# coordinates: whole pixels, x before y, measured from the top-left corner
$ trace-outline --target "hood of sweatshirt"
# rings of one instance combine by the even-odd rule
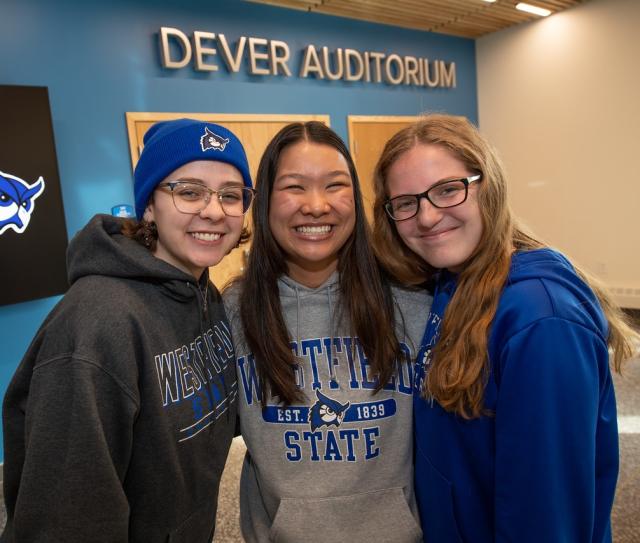
[[[555,250],[548,248],[518,251],[513,254],[509,273],[495,318],[506,315],[508,320],[515,316],[509,311],[514,307],[518,309],[517,314],[522,317],[532,319],[550,314],[595,328],[606,336],[607,322],[602,312],[599,301],[591,288],[576,272],[573,266],[565,256]],[[458,275],[441,269],[438,280],[440,292],[445,292],[446,304],[456,288]],[[543,290],[536,288],[541,285]]]
[[[558,305],[554,308],[560,316],[577,322],[592,323],[606,336],[607,324],[598,300],[593,291],[576,273],[575,269],[565,256],[552,249],[544,249],[516,252],[512,260],[510,273],[506,287],[514,286],[532,280],[541,281],[546,287],[552,301],[558,298],[562,291],[570,294],[575,303]]]
[[[194,277],[156,257],[147,249],[135,241],[124,236],[121,231],[124,220],[108,215],[95,215],[87,225],[74,236],[69,245],[67,256],[68,277],[70,285],[85,276],[96,275],[115,277],[148,282],[157,282],[170,297],[179,300],[189,300],[196,296],[198,285]],[[206,272],[200,282],[208,280]]]
[[[326,281],[317,287],[308,287],[296,281],[290,277],[284,274],[279,277],[278,282],[279,291],[281,297],[290,297],[303,298],[310,295],[327,294],[335,294],[339,289],[339,273],[335,270],[327,279]]]
[[[558,252],[549,248],[519,251],[513,254],[508,278],[503,290],[491,328],[490,348],[501,346],[501,341],[536,321],[549,317],[555,317],[585,326],[602,337],[605,342],[608,335],[608,324],[602,310],[598,299],[591,288],[577,273],[568,259]],[[451,297],[456,290],[458,275],[442,269],[438,279],[438,290],[434,300],[433,309],[436,314],[443,315]],[[433,330],[425,330],[425,338],[433,334]]]
[[[311,323],[325,320],[317,313],[324,312],[324,317],[329,323],[329,329],[332,340],[338,324],[335,319],[340,317],[334,314],[335,306],[340,301],[339,288],[339,273],[334,271],[325,282],[317,287],[308,287],[298,282],[286,275],[282,275],[278,280],[278,287],[284,315],[290,330],[295,332],[296,345],[300,343],[300,337],[306,337],[307,327],[303,322],[312,314]],[[292,315],[292,307],[295,302],[295,316]],[[306,318],[302,318],[303,311]],[[321,309],[324,305],[325,310]]]

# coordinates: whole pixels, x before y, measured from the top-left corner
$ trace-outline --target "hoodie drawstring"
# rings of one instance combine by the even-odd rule
[[[205,339],[207,323],[204,320],[207,316],[209,288],[208,289],[209,282],[208,269],[206,272],[206,287],[202,289],[199,282],[194,285],[191,283],[186,283],[196,290],[196,298],[198,302],[198,309],[200,325],[200,333],[203,342],[207,343]],[[228,398],[231,394],[224,375],[224,368],[220,372],[215,374],[213,378],[222,386],[224,398]],[[205,394],[209,403],[209,407],[213,412],[216,407],[212,392],[210,386],[205,386]],[[225,408],[227,421],[230,419],[230,410]],[[200,296],[202,296],[202,304],[200,301]],[[213,357],[213,352],[208,355]],[[212,381],[212,385],[216,386]]]
[[[295,339],[297,351],[297,356],[301,356],[301,340],[300,336],[302,307],[302,303],[301,296],[305,295],[307,291],[313,291],[320,295],[323,289],[326,293],[328,309],[328,320],[330,340],[329,348],[327,353],[328,361],[330,382],[335,386],[339,384],[333,362],[334,353],[335,331],[336,326],[334,312],[334,306],[331,289],[334,287],[336,281],[330,282],[317,290],[299,286],[295,281],[285,275],[281,280],[286,287],[290,289],[287,297],[295,294],[296,302],[295,325]],[[293,336],[293,329],[290,334]],[[282,297],[282,290],[280,294]]]
[[[299,332],[300,320],[300,298],[298,286],[295,286],[296,302],[296,347],[298,355],[300,354],[300,336]]]
[[[329,310],[329,323],[330,337],[329,354],[328,352],[329,359],[330,381],[339,385],[335,374],[333,360],[334,331],[334,318],[333,311],[331,294],[331,290],[329,286],[326,287],[327,294]]]

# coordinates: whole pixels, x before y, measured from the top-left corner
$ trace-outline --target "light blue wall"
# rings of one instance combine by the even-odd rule
[[[331,126],[347,140],[347,115],[413,115],[426,110],[447,111],[477,120],[475,41],[326,16],[304,13],[234,0],[129,1],[56,0],[2,0],[0,7],[0,84],[48,86],[68,233],[71,238],[95,213],[108,212],[112,205],[132,202],[132,178],[125,119],[125,111],[211,112],[224,113],[314,113],[331,115]],[[290,78],[249,76],[243,68],[238,74],[196,72],[191,68],[170,71],[161,69],[157,34],[161,26],[177,27],[190,36],[194,30],[222,33],[233,43],[242,35],[287,41],[292,54]],[[301,50],[308,44],[442,59],[456,62],[457,87],[453,89],[434,89],[367,83],[331,82],[297,78]],[[0,394],[4,392],[15,369],[40,324],[59,297],[0,307]],[[42,262],[42,274],[47,273],[47,262]]]

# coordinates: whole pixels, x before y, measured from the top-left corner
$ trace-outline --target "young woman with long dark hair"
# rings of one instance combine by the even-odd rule
[[[248,449],[242,473],[240,518],[243,536],[248,542],[289,541],[411,542],[421,540],[412,485],[411,364],[426,317],[423,310],[431,300],[424,291],[392,289],[382,276],[372,250],[356,169],[343,141],[321,122],[289,124],[272,139],[263,156],[257,173],[257,201],[253,210],[254,238],[245,275],[224,297],[232,324],[237,359],[241,431]]]

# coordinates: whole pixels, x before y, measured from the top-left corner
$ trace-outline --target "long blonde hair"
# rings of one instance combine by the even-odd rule
[[[530,250],[546,246],[517,224],[507,202],[507,190],[504,169],[495,151],[466,118],[431,113],[398,133],[387,142],[375,170],[374,244],[378,258],[391,275],[401,282],[412,285],[423,284],[433,277],[435,270],[405,245],[398,233],[395,224],[385,215],[384,204],[388,197],[386,183],[388,171],[399,157],[417,145],[424,144],[439,145],[453,153],[469,170],[481,172],[484,180],[478,187],[477,198],[483,225],[483,232],[478,245],[459,275],[457,289],[446,309],[439,341],[435,347],[423,394],[436,399],[443,408],[466,418],[476,418],[484,413],[483,398],[489,374],[489,364],[487,344],[489,328],[494,318],[502,291],[508,276],[513,250]],[[598,298],[609,325],[608,345],[612,351],[611,365],[619,373],[623,362],[634,355],[633,338],[637,336],[628,323],[625,316],[602,286],[583,271],[576,268],[576,272],[592,289]]]

